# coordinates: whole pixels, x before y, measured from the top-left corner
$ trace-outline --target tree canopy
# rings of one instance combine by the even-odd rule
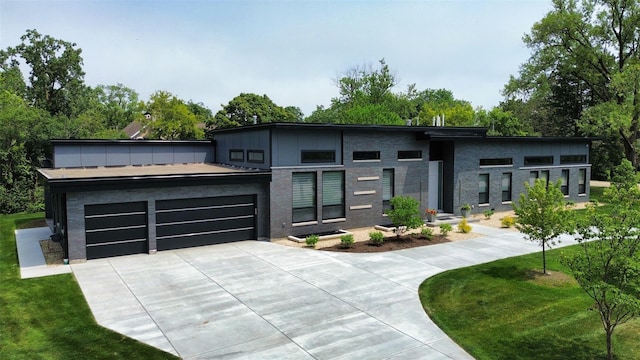
[[[225,128],[250,125],[254,123],[254,115],[257,123],[282,122],[290,122],[299,121],[301,112],[300,109],[293,107],[286,109],[276,104],[266,95],[260,95],[249,93],[242,93],[233,99],[226,105],[221,105],[222,109],[216,113],[215,117],[206,124],[209,129],[218,128]]]
[[[640,81],[639,69],[640,51],[638,45],[640,41],[640,3],[632,0],[554,0],[552,10],[533,26],[531,32],[524,37],[524,42],[533,51],[530,59],[522,65],[518,76],[511,79],[505,88],[505,95],[510,99],[519,99],[533,104],[532,110],[545,113],[544,121],[535,123],[542,126],[535,131],[541,131],[543,135],[594,135],[617,141],[624,150],[625,157],[637,168],[640,134]]]

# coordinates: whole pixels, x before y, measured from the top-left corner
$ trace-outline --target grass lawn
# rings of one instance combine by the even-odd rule
[[[541,276],[542,261],[540,253],[511,258],[471,267],[449,271],[428,279],[420,286],[419,295],[424,308],[434,322],[473,356],[478,359],[591,359],[605,358],[606,350],[604,333],[597,311],[588,310],[593,303],[559,262],[560,254],[577,251],[578,246],[547,251],[547,268],[553,272],[552,276]],[[619,359],[640,359],[640,319],[618,327],[614,335],[614,350]]]
[[[139,359],[176,359],[172,355],[101,327],[97,325],[75,279],[72,274],[67,274],[31,279],[20,279],[15,242],[14,229],[37,219],[42,218],[42,214],[0,215],[0,359],[112,359],[116,358]]]

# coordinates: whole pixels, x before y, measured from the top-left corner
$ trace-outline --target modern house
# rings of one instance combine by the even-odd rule
[[[268,123],[213,131],[213,141],[53,140],[53,167],[39,169],[46,181],[46,215],[61,236],[70,261],[75,261],[137,253],[152,253],[163,250],[250,239],[265,240],[390,223],[384,214],[393,195],[411,196],[420,201],[422,210],[429,208],[459,215],[461,204],[470,204],[476,213],[489,209],[508,210],[524,188],[524,184],[539,178],[562,182],[562,190],[568,200],[576,202],[589,201],[589,138],[489,137],[485,128]]]

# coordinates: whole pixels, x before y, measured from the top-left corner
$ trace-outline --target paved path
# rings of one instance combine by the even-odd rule
[[[91,261],[71,267],[99,324],[187,359],[468,359],[472,358],[433,324],[422,309],[417,292],[419,284],[426,278],[445,270],[487,262],[497,259],[538,251],[540,247],[524,240],[520,233],[474,225],[474,231],[487,236],[463,241],[377,254],[350,254],[291,248],[270,243],[251,241],[163,252],[153,255],[138,255]],[[574,242],[565,238],[564,245]]]
[[[71,273],[71,267],[63,265],[57,266],[47,266],[40,246],[39,241],[49,239],[51,232],[48,227],[42,227],[40,228],[34,228],[15,230],[16,244],[20,269],[21,278],[30,278],[46,276],[67,273]]]

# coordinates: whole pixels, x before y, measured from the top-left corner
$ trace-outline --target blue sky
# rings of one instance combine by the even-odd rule
[[[549,0],[353,1],[245,1],[164,0],[156,1],[0,0],[0,48],[17,45],[26,29],[36,28],[40,33],[75,43],[83,50],[85,81],[89,85],[121,83],[137,91],[144,101],[156,90],[166,90],[183,99],[203,103],[215,112],[242,92],[265,94],[280,106],[299,106],[307,116],[319,105],[328,106],[332,97],[338,94],[334,79],[350,68],[365,64],[376,66],[379,59],[384,58],[400,81],[395,91],[404,91],[408,84],[415,83],[418,89],[445,88],[453,91],[455,97],[489,109],[499,104],[503,86],[530,54],[521,37],[552,8]]]

